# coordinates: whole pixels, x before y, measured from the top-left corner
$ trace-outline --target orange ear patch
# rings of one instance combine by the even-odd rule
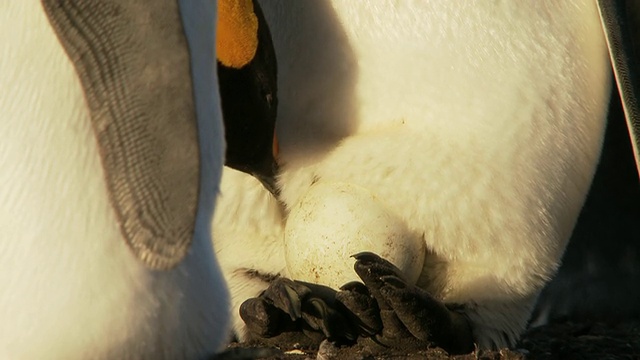
[[[218,0],[218,7],[217,36],[216,44],[217,58],[224,66],[235,68],[241,68],[252,60],[255,55],[258,45],[258,21],[253,8],[252,0]]]

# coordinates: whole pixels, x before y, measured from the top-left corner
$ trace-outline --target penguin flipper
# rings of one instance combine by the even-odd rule
[[[145,265],[154,269],[169,269],[180,263],[188,250],[193,236],[198,202],[200,159],[197,127],[190,68],[190,57],[177,0],[146,0],[142,1],[116,0],[42,0],[42,4],[52,26],[75,68],[84,91],[100,153],[110,200],[118,221],[123,237],[134,254]]]
[[[598,6],[619,93],[621,98],[634,153],[637,168],[640,175],[640,106],[639,102],[640,92],[640,5],[637,1],[623,0],[612,1],[608,0],[598,0]]]
[[[301,336],[307,337],[302,342],[315,347],[326,338],[341,343],[353,343],[356,339],[356,333],[341,312],[335,308],[335,301],[336,291],[325,286],[296,281],[285,278],[279,277],[258,297],[246,300],[240,307],[240,314],[253,338],[261,339],[266,343],[282,346],[301,342]],[[263,339],[272,339],[267,342]]]
[[[449,308],[422,289],[408,284],[400,270],[391,263],[375,254],[367,252],[354,255],[356,261],[354,268],[373,298],[375,298],[379,309],[379,316],[382,327],[378,334],[372,335],[376,342],[386,346],[405,349],[410,348],[421,349],[431,346],[439,346],[453,354],[464,354],[474,350],[473,338],[470,325],[463,315]],[[352,313],[360,313],[362,309],[355,309],[351,306],[346,305]],[[364,322],[375,322],[370,319],[365,319]],[[349,299],[349,295],[342,297]]]

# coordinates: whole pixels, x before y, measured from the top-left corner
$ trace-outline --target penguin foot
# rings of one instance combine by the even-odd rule
[[[240,316],[244,320],[251,335],[256,340],[274,338],[279,337],[278,344],[282,346],[289,341],[285,340],[291,338],[293,342],[300,343],[299,333],[302,333],[317,347],[322,340],[326,339],[344,344],[354,343],[357,337],[357,332],[353,330],[348,320],[338,311],[334,308],[336,291],[327,287],[278,277],[260,296],[246,300],[240,307]]]
[[[470,324],[464,315],[450,308],[433,297],[421,288],[407,284],[401,271],[391,263],[375,254],[366,252],[354,255],[356,262],[354,268],[364,284],[358,282],[346,284],[336,296],[339,306],[350,320],[356,325],[361,336],[370,337],[376,342],[387,347],[418,349],[435,346],[441,347],[452,354],[469,353],[475,349]]]

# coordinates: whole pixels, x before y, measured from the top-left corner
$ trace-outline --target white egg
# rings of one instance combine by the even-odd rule
[[[337,288],[348,282],[359,279],[353,268],[355,260],[349,258],[353,255],[365,251],[376,253],[396,265],[405,275],[407,281],[415,284],[423,267],[425,248],[425,243],[421,235],[410,231],[400,218],[388,210],[386,206],[367,189],[353,184],[338,182],[317,182],[309,190],[291,210],[286,223],[285,232],[285,255],[289,274],[292,278]]]

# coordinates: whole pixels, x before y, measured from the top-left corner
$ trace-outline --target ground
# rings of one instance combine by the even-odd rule
[[[441,349],[437,348],[420,351],[408,352],[400,350],[380,349],[372,349],[366,344],[358,344],[352,347],[336,348],[327,343],[322,343],[320,351],[309,349],[283,349],[275,350],[262,359],[278,360],[335,359],[373,360],[432,359],[454,359],[458,360],[475,359],[497,360],[518,359],[596,359],[600,360],[617,359],[640,359],[640,321],[631,321],[608,325],[603,323],[559,321],[555,323],[530,329],[523,337],[518,345],[513,349],[502,349],[498,351],[477,351],[471,354],[458,356],[450,356]],[[260,345],[243,343],[232,343],[229,348],[237,350],[251,348]]]

